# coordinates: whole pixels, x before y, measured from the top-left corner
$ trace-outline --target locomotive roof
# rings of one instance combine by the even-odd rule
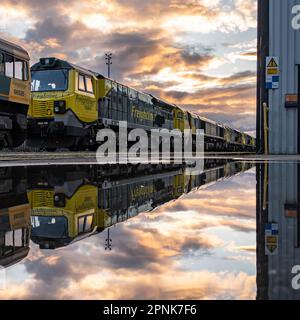
[[[41,58],[40,61],[32,66],[31,69],[33,71],[45,70],[50,69],[73,69],[83,73],[92,76],[97,77],[100,75],[97,73],[92,71],[74,64],[64,60],[53,57],[48,57],[44,58]],[[45,62],[47,59],[49,62],[47,65]]]
[[[0,38],[0,50],[4,50],[3,51],[19,58],[24,60],[29,61],[30,59],[28,52],[20,46],[3,39]]]

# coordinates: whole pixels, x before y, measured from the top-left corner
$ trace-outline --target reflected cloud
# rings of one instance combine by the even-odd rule
[[[253,253],[255,249],[255,196],[255,176],[252,170],[234,177],[221,180],[214,184],[210,184],[192,193],[184,195],[179,199],[161,206],[153,212],[143,213],[109,229],[112,242],[112,251],[104,251],[105,240],[108,236],[107,230],[68,246],[55,250],[40,250],[38,246],[32,243],[28,257],[17,265],[7,269],[8,281],[6,291],[0,291],[0,299],[85,299],[254,299],[256,290],[255,263]],[[243,213],[236,210],[243,203]],[[222,211],[218,204],[222,204]]]

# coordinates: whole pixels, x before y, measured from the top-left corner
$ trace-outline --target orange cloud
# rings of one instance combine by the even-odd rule
[[[238,43],[228,40],[228,35],[233,34],[233,39],[238,39],[236,35],[255,28],[256,20],[256,1],[235,1],[226,6],[221,6],[218,0],[184,1],[174,0],[152,1],[128,0],[115,0],[104,2],[99,0],[83,1],[68,0],[64,1],[55,0],[47,3],[47,10],[40,11],[40,0],[13,1],[3,0],[1,6],[11,13],[21,15],[22,19],[11,19],[11,21],[25,21],[21,31],[26,35],[21,39],[13,36],[13,40],[26,47],[30,52],[33,63],[43,56],[57,56],[101,73],[106,74],[104,54],[107,50],[113,52],[112,76],[121,81],[180,105],[189,110],[198,112],[221,122],[225,120],[228,124],[247,131],[255,131],[255,61],[256,39],[246,39],[241,35]],[[17,32],[20,27],[16,22],[10,22],[10,28],[15,28]],[[226,74],[217,74],[219,70],[227,70]],[[226,40],[223,45],[220,41],[226,34]],[[204,39],[202,35],[210,35]]]
[[[255,175],[250,171],[184,196],[179,200],[162,206],[153,212],[142,214],[109,230],[112,240],[113,250],[109,252],[104,250],[104,242],[107,235],[106,231],[100,234],[55,251],[40,250],[32,244],[29,256],[8,273],[7,289],[0,292],[0,299],[172,299],[254,299],[256,294],[255,264],[255,201]],[[10,277],[16,272],[20,272],[17,280]],[[233,236],[227,239],[228,229]],[[254,238],[251,242],[249,235]]]

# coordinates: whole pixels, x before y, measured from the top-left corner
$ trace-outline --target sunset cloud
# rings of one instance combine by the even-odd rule
[[[240,175],[224,180],[183,196],[179,200],[164,204],[152,212],[141,214],[110,229],[113,251],[105,251],[104,247],[107,231],[57,250],[39,250],[38,246],[31,243],[29,256],[18,264],[7,269],[7,289],[0,291],[0,299],[155,299],[254,299],[256,294],[256,271],[255,250],[256,246],[255,169]]]
[[[106,74],[104,53],[110,50],[113,54],[112,76],[117,79],[144,91],[149,92],[176,103],[188,110],[192,110],[220,122],[224,122],[246,131],[255,131],[256,15],[256,1],[202,0],[165,0],[161,1],[115,0],[105,2],[100,0],[82,1],[68,0],[64,1],[54,0],[48,1],[46,10],[41,10],[42,0],[3,0],[0,5],[0,11],[4,13],[0,25],[0,36],[19,43],[29,49],[33,63],[43,56],[57,56],[101,73]]]

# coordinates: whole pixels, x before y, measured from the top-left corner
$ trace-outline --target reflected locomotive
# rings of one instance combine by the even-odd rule
[[[27,197],[27,183],[26,170],[23,168],[1,168],[0,171],[0,267],[8,267],[20,261],[28,255],[29,249],[31,224],[30,219],[30,208]]]
[[[160,168],[152,168],[152,174],[144,175],[150,170],[143,165],[133,174],[129,173],[126,167],[108,170],[104,174],[99,167],[81,167],[73,171],[74,167],[65,168],[45,169],[42,173],[36,172],[32,168],[30,173],[31,181],[28,192],[28,198],[32,211],[31,216],[32,222],[31,239],[43,249],[54,249],[68,245],[103,231],[112,226],[125,221],[143,212],[150,212],[162,205],[179,198],[185,194],[197,190],[202,187],[251,168],[249,164],[219,161],[214,163],[207,161],[205,165],[205,171],[196,177],[186,174],[185,168],[175,167],[164,170]]]
[[[0,169],[0,267],[8,267],[17,263],[28,255],[30,248],[30,240],[39,245],[40,249],[54,249],[67,246],[71,244],[102,232],[117,224],[124,222],[144,212],[150,212],[164,204],[177,199],[183,195],[249,169],[252,165],[221,160],[205,160],[205,171],[197,176],[190,176],[186,171],[185,167],[175,165],[162,167],[161,165],[151,166],[146,165],[132,166],[113,166],[107,167],[99,166],[77,165],[46,167],[16,167]]]

